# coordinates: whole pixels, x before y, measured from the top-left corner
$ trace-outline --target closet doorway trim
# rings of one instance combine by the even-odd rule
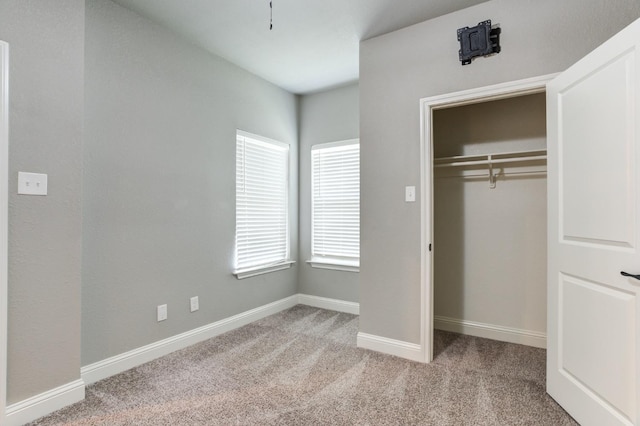
[[[430,97],[420,99],[420,171],[421,193],[421,312],[420,326],[421,332],[420,344],[425,364],[433,361],[434,298],[433,265],[433,252],[438,249],[433,245],[433,110],[485,102],[545,92],[547,83],[555,77],[558,73],[520,80]]]
[[[4,424],[6,412],[7,380],[7,360],[8,332],[7,328],[8,320],[8,280],[7,276],[8,252],[8,141],[9,136],[8,129],[8,122],[9,116],[8,112],[9,104],[8,94],[9,82],[8,76],[9,70],[9,44],[0,40],[0,424]]]

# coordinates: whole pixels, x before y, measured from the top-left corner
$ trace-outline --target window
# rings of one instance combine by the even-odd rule
[[[360,190],[359,167],[359,140],[351,140],[334,143],[315,145],[312,150],[312,257],[309,263],[315,267],[343,270],[357,272],[359,268],[360,222],[359,215]]]
[[[289,168],[289,146],[285,144],[237,130],[236,149],[236,239],[235,274],[239,279],[290,267],[288,209]]]

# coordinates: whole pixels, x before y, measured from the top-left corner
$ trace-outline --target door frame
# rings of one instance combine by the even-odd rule
[[[430,97],[420,99],[420,143],[421,221],[421,310],[420,337],[421,357],[426,364],[433,360],[434,296],[433,263],[433,251],[429,249],[433,242],[433,111],[439,109],[472,104],[546,92],[546,84],[559,74],[555,73],[536,77],[477,88]]]
[[[8,332],[7,328],[8,320],[8,279],[7,275],[8,263],[8,148],[8,119],[9,99],[8,95],[9,83],[9,44],[0,40],[0,378],[0,424],[4,424],[6,415],[7,389],[7,348]]]

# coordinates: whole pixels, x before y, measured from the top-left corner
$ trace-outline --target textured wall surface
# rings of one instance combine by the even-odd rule
[[[298,288],[300,293],[349,301],[358,302],[358,273],[313,268],[305,262],[311,258],[311,147],[317,144],[359,138],[359,92],[357,83],[346,86],[301,97],[300,108],[300,211],[300,261],[298,281]]]
[[[62,0],[53,2],[42,0],[7,0],[0,2],[0,39],[9,42],[10,49],[9,264],[8,358],[7,397],[10,404],[73,381],[80,377],[81,179],[82,175],[84,37],[84,0]],[[17,171],[48,173],[48,193],[46,197],[17,195]]]
[[[290,208],[292,253],[297,253],[297,97],[227,62],[185,42],[159,26],[109,1],[87,1],[86,33],[86,94],[83,253],[82,330],[82,364],[86,365],[295,294],[297,282],[297,267],[238,281],[232,274],[235,225],[235,131],[239,129],[291,144],[291,163]],[[169,320],[156,322],[156,306],[167,303]],[[188,299],[199,295],[200,310],[190,314]]]
[[[404,204],[404,185],[416,185],[420,195],[420,98],[562,71],[635,19],[640,15],[640,3],[635,0],[608,1],[604,0],[570,0],[559,2],[552,0],[494,0],[471,8],[419,24],[361,43],[360,56],[361,219],[360,327],[362,332],[414,343],[420,342],[420,202]],[[500,25],[502,52],[490,58],[480,58],[464,68],[458,60],[457,28],[474,25],[487,19]]]

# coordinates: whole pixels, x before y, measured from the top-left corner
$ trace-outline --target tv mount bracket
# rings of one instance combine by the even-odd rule
[[[460,43],[459,58],[463,66],[470,64],[475,57],[492,55],[500,52],[499,38],[501,31],[500,27],[492,28],[490,19],[479,23],[476,27],[465,27],[457,30],[457,38]]]

